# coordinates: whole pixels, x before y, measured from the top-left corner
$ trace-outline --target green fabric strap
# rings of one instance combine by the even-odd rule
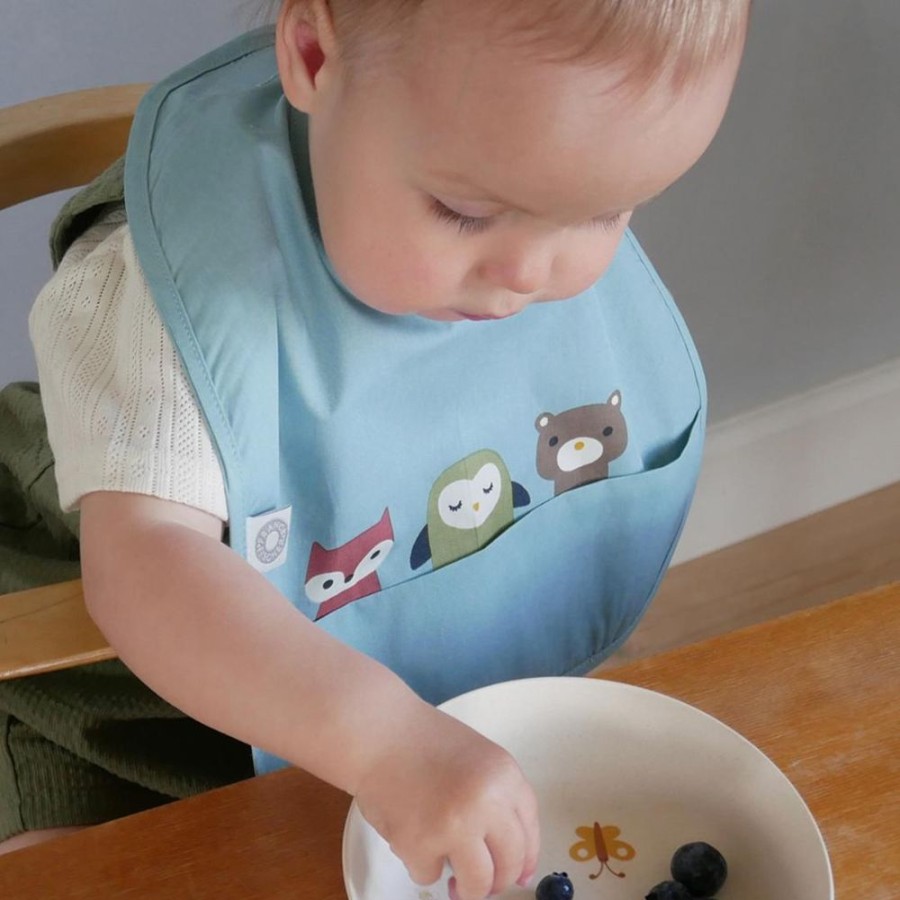
[[[50,249],[53,266],[56,269],[70,245],[102,215],[109,208],[121,204],[124,200],[124,171],[125,157],[122,156],[89,184],[70,198],[62,208],[51,226],[50,241]]]
[[[0,390],[0,543],[0,594],[67,580],[79,577],[79,513],[62,513],[59,504],[53,456],[47,437],[46,424],[37,385],[32,383],[13,383]]]

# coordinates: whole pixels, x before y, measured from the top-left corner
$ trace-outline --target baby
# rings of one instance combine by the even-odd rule
[[[749,0],[283,0],[275,30],[255,31],[176,74],[148,95],[135,121],[124,173],[125,212],[101,217],[73,246],[34,308],[31,325],[63,508],[80,508],[83,581],[89,611],[121,658],[140,680],[188,716],[252,746],[256,772],[294,764],[350,793],[420,885],[435,882],[449,861],[454,895],[475,900],[530,881],[539,861],[537,800],[520,767],[503,749],[435,708],[444,698],[508,677],[585,672],[625,640],[649,602],[674,548],[696,480],[706,410],[702,373],[684,324],[627,228],[631,215],[690,169],[714,138],[731,94],[744,42]]]

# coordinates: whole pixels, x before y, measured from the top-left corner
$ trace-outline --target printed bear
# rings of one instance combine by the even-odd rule
[[[536,419],[535,426],[540,434],[537,446],[537,470],[540,476],[554,482],[556,495],[585,484],[607,478],[609,474],[609,463],[624,453],[628,439],[627,427],[621,408],[621,393],[616,389],[605,403],[591,404],[567,410],[557,415],[545,411]]]

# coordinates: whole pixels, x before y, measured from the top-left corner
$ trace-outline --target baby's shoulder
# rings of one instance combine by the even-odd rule
[[[38,361],[53,359],[55,364],[91,357],[99,362],[100,358],[129,353],[137,336],[156,343],[164,327],[160,320],[134,250],[124,208],[118,206],[109,210],[72,242],[56,271],[37,296],[29,317],[29,331]]]

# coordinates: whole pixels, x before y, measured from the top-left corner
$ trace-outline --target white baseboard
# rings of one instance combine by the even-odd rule
[[[673,563],[683,562],[743,540],[888,485],[900,480],[900,358],[872,369],[709,427],[704,461],[696,497]]]

